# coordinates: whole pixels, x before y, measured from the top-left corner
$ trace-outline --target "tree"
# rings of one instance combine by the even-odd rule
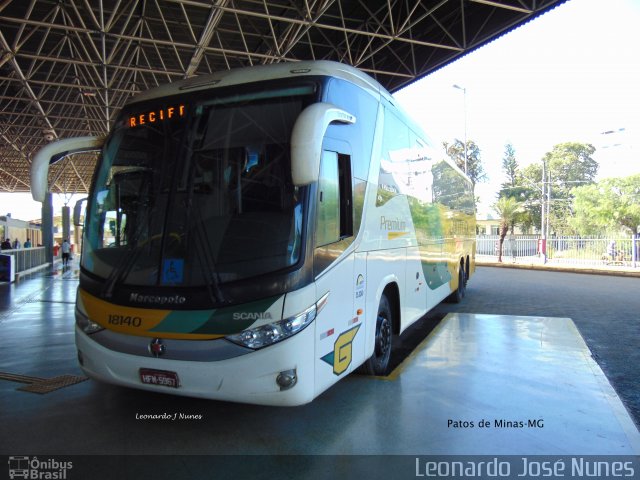
[[[517,201],[514,197],[505,197],[500,198],[493,207],[494,211],[500,216],[501,222],[499,236],[498,261],[502,263],[502,253],[504,241],[510,227],[515,223],[517,216],[521,210],[521,203]]]
[[[508,143],[505,146],[504,156],[502,160],[502,169],[507,181],[502,183],[501,188],[497,195],[498,199],[502,197],[512,197],[521,202],[528,200],[531,195],[530,188],[524,185],[522,179],[522,175],[516,157],[515,150],[512,144]],[[526,211],[521,209],[516,221],[527,229],[532,225],[531,217]]]
[[[573,208],[575,213],[570,223],[580,235],[591,235],[605,232],[618,233],[622,231],[626,233],[636,233],[637,229],[640,224],[640,174],[627,177],[604,179],[596,185],[587,185],[574,188],[572,193],[574,197]]]
[[[515,150],[512,144],[508,143],[505,146],[504,156],[502,160],[502,168],[507,178],[507,182],[503,183],[503,187],[517,187],[518,163],[515,156]]]
[[[546,164],[551,174],[551,181],[559,183],[559,191],[569,193],[578,183],[594,183],[599,166],[597,162],[592,158],[595,148],[589,144],[576,143],[569,142],[555,145],[552,150],[544,155],[543,160]]]
[[[466,173],[471,180],[474,187],[478,183],[486,180],[487,176],[482,163],[480,150],[476,143],[472,140],[467,140],[467,168]],[[456,138],[453,143],[443,142],[444,149],[448,157],[463,171],[465,171],[465,144]]]
[[[573,216],[573,190],[576,186],[594,184],[598,169],[598,163],[591,157],[596,150],[592,145],[572,142],[555,145],[551,151],[546,153],[542,159],[545,165],[545,191],[551,187],[551,204],[549,224],[556,233],[569,233],[570,225],[569,219]],[[535,163],[523,169],[521,183],[526,188],[522,196],[533,224],[540,225],[541,220],[542,168],[542,163]]]

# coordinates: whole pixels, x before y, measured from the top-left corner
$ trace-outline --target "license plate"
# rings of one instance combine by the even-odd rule
[[[176,372],[142,368],[139,370],[141,382],[145,384],[164,386],[174,388],[178,388],[180,385],[179,378]]]

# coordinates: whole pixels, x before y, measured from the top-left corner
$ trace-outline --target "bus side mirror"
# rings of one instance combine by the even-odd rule
[[[331,104],[322,102],[313,104],[303,110],[296,121],[292,131],[291,146],[292,178],[294,186],[301,186],[310,184],[318,180],[323,139],[327,128],[331,123],[336,122],[343,124],[353,124],[357,121],[355,116]]]
[[[83,207],[83,203],[87,201],[88,199],[89,198],[84,198],[77,201],[74,207],[73,218],[73,224],[77,227],[82,226],[82,223],[80,219],[82,215]]]
[[[104,142],[104,138],[92,137],[81,137],[64,139],[48,144],[37,152],[33,159],[31,169],[31,190],[33,199],[39,202],[43,202],[48,189],[48,175],[49,165],[53,164],[67,156],[72,154],[100,150]]]

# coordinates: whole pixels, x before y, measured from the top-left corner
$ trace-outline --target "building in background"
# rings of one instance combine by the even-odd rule
[[[30,240],[33,248],[42,244],[42,235],[40,221],[26,221],[12,218],[10,214],[5,216],[0,216],[0,238],[4,239],[7,238],[13,243],[17,239],[22,247],[28,238]]]

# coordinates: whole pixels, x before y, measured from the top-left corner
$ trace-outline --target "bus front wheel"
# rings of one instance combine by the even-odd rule
[[[386,375],[388,370],[392,344],[393,328],[393,321],[392,310],[388,299],[384,293],[382,295],[378,309],[376,324],[376,328],[374,344],[374,351],[371,357],[363,365],[365,373],[372,375]]]

